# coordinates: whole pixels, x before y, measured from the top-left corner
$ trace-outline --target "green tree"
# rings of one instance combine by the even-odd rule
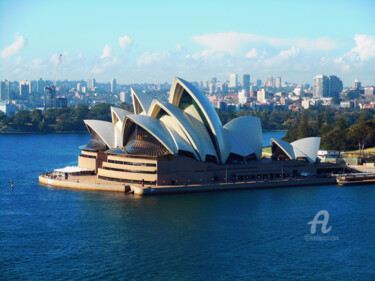
[[[107,121],[111,121],[111,115],[110,110],[111,104],[105,103],[101,103],[96,105],[91,108],[88,116],[90,119],[94,119]]]
[[[305,113],[304,112],[301,116],[301,120],[298,126],[298,139],[307,138],[305,137],[310,137],[312,134],[311,128],[309,127],[307,114]]]
[[[350,148],[350,146],[348,146],[347,135],[347,130],[343,129],[339,129],[335,128],[335,129],[330,131],[322,136],[321,145],[322,149],[339,150],[344,150]]]
[[[14,126],[17,128],[22,130],[23,131],[27,130],[27,124],[31,122],[30,111],[28,110],[18,110],[15,114],[13,120]]]
[[[347,136],[352,142],[357,143],[357,144],[361,154],[362,153],[366,146],[367,142],[369,142],[369,140],[372,144],[375,137],[375,123],[371,121],[363,121],[358,124],[352,125],[349,129]]]
[[[39,131],[39,125],[43,120],[43,116],[42,112],[38,109],[35,109],[31,111],[30,115],[32,124],[34,131]]]
[[[59,113],[57,109],[55,109],[49,108],[51,109],[47,109],[44,114],[44,122],[46,122],[48,124],[56,124],[56,119]]]
[[[132,113],[134,112],[134,109],[132,105],[130,104],[124,103],[124,102],[120,104],[120,108],[121,108],[128,111]]]

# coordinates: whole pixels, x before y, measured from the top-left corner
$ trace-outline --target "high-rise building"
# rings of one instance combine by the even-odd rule
[[[360,82],[356,79],[355,79],[352,84],[352,89],[359,90],[361,87],[361,82]]]
[[[116,87],[117,89],[116,83],[116,79],[113,78],[111,81],[111,91],[112,93],[116,93]]]
[[[238,100],[239,104],[245,104],[247,103],[249,98],[249,94],[248,91],[247,91],[244,89],[238,92]]]
[[[45,81],[41,78],[37,81],[37,91],[39,95],[43,95],[44,93],[44,89],[46,85]]]
[[[92,79],[88,79],[87,82],[87,88],[90,90],[94,90],[95,86],[95,79],[91,78]]]
[[[31,86],[30,81],[25,80],[25,81],[20,82],[19,86],[20,98],[22,100],[29,100],[29,95],[31,92]]]
[[[126,103],[126,104],[130,104],[132,101],[131,95],[130,92],[120,92],[120,101]]]
[[[10,91],[9,82],[6,80],[0,82],[0,101],[6,101],[10,100]]]
[[[243,74],[242,85],[243,89],[248,92],[249,90],[250,92],[250,75],[248,74]]]
[[[81,92],[82,88],[81,83],[77,83],[77,92]]]
[[[282,77],[278,76],[276,78],[275,76],[274,87],[277,88],[281,88],[282,84],[281,83],[281,78]]]
[[[342,81],[336,76],[317,75],[314,79],[313,96],[317,98],[334,97],[338,97],[340,92],[342,91],[343,87]]]
[[[260,90],[262,91],[257,91],[257,101],[262,102],[266,99],[266,93],[264,89]]]
[[[330,86],[330,97],[339,97],[339,96],[343,89],[343,84],[341,80],[337,76],[331,75],[333,76],[329,76]]]
[[[33,81],[35,80],[31,81],[30,82],[30,94],[32,93],[36,93],[37,91],[37,81]]]
[[[215,92],[215,84],[211,83],[209,85],[209,94],[214,94]]]
[[[269,87],[274,87],[274,81],[273,77],[267,77],[267,79],[266,86]]]
[[[214,77],[209,80],[209,85],[210,83],[215,85],[217,83],[217,79],[218,78]]]
[[[238,75],[236,74],[230,74],[230,80],[229,87],[234,88],[236,88],[238,83]]]
[[[367,97],[374,97],[375,95],[375,86],[368,86],[366,87],[364,92]]]
[[[254,82],[254,84],[259,90],[262,86],[262,80],[261,79],[256,79]]]

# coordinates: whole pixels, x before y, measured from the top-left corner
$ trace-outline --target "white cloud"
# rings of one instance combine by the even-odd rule
[[[181,51],[183,49],[181,44],[179,43],[178,42],[175,46],[175,50],[177,51]]]
[[[43,59],[39,58],[36,58],[32,61],[33,65],[37,66],[42,64],[43,63]]]
[[[355,34],[354,38],[356,45],[353,49],[344,55],[344,57],[352,56],[353,55],[357,57],[360,61],[365,61],[373,57],[375,57],[375,38],[371,36],[363,34]]]
[[[246,47],[253,47],[254,45],[278,47],[286,47],[295,46],[299,48],[311,50],[330,50],[335,48],[337,44],[334,40],[326,37],[316,38],[318,39],[298,38],[291,39],[285,38],[278,38],[262,36],[248,33],[226,32],[220,32],[218,33],[213,33],[196,36],[191,37],[193,41],[209,49],[220,51],[225,51],[233,54]]]
[[[2,58],[6,58],[12,56],[12,55],[17,53],[23,48],[26,43],[26,38],[25,40],[24,36],[18,35],[16,35],[16,40],[10,45],[5,48],[1,51],[1,56]]]
[[[92,68],[91,73],[95,74],[99,74],[103,73],[103,69],[101,68],[97,65],[95,65],[93,69]]]
[[[61,54],[52,54],[50,59],[53,63],[57,63],[58,59],[60,55]]]
[[[287,50],[283,50],[279,52],[281,53],[279,55],[284,58],[287,59],[298,54],[300,51],[300,49],[295,47],[293,47]]]
[[[119,37],[118,42],[119,46],[124,49],[129,46],[132,42],[132,39],[127,35],[123,35],[125,36]]]
[[[375,57],[375,38],[371,36],[362,34],[356,34],[354,37],[355,47],[353,48],[342,56],[337,58],[333,60],[335,64],[342,72],[349,73],[353,73],[357,74],[358,72],[369,73],[374,73]]]
[[[147,52],[141,55],[138,59],[138,66],[146,65],[159,61],[163,60],[169,57],[170,57],[171,54],[169,52],[165,51],[161,52],[162,51],[157,51],[155,52]]]
[[[113,57],[113,58],[102,63],[101,66],[107,68],[112,67],[118,65],[119,61],[120,60],[116,57]]]
[[[244,56],[247,58],[254,58],[258,57],[258,53],[256,48],[252,48],[251,51],[250,51]]]
[[[112,53],[112,49],[110,45],[106,44],[103,49],[103,53],[100,58],[102,59],[111,57]]]

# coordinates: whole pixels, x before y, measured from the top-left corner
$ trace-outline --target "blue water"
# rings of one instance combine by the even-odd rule
[[[89,135],[70,134],[66,135],[0,135],[0,280],[127,280],[131,279],[150,280],[270,280],[375,280],[375,186],[356,186],[350,187],[322,186],[189,194],[154,197],[141,197],[116,193],[77,191],[44,187],[38,184],[38,174],[47,170],[77,163],[78,146],[88,142]],[[332,239],[332,241],[306,241],[304,237],[311,234],[309,223],[319,210],[327,210],[330,214],[328,225],[333,228],[326,234],[321,233],[319,224],[315,236]],[[11,191],[9,182],[12,177],[15,183],[15,189]]]

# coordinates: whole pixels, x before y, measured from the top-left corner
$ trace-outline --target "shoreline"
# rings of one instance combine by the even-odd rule
[[[158,186],[142,186],[138,184],[117,184],[104,182],[96,180],[96,176],[88,176],[92,179],[87,180],[89,177],[83,177],[79,181],[80,176],[70,180],[51,179],[40,174],[39,179],[40,185],[77,190],[86,190],[105,191],[131,193],[142,196],[184,193],[196,193],[203,192],[226,191],[243,190],[256,189],[275,188],[290,187],[299,187],[326,184],[336,184],[336,177],[308,178],[301,178],[292,180],[284,179],[269,181],[259,181],[237,182],[194,185],[180,185]],[[86,178],[86,180],[81,181]]]

